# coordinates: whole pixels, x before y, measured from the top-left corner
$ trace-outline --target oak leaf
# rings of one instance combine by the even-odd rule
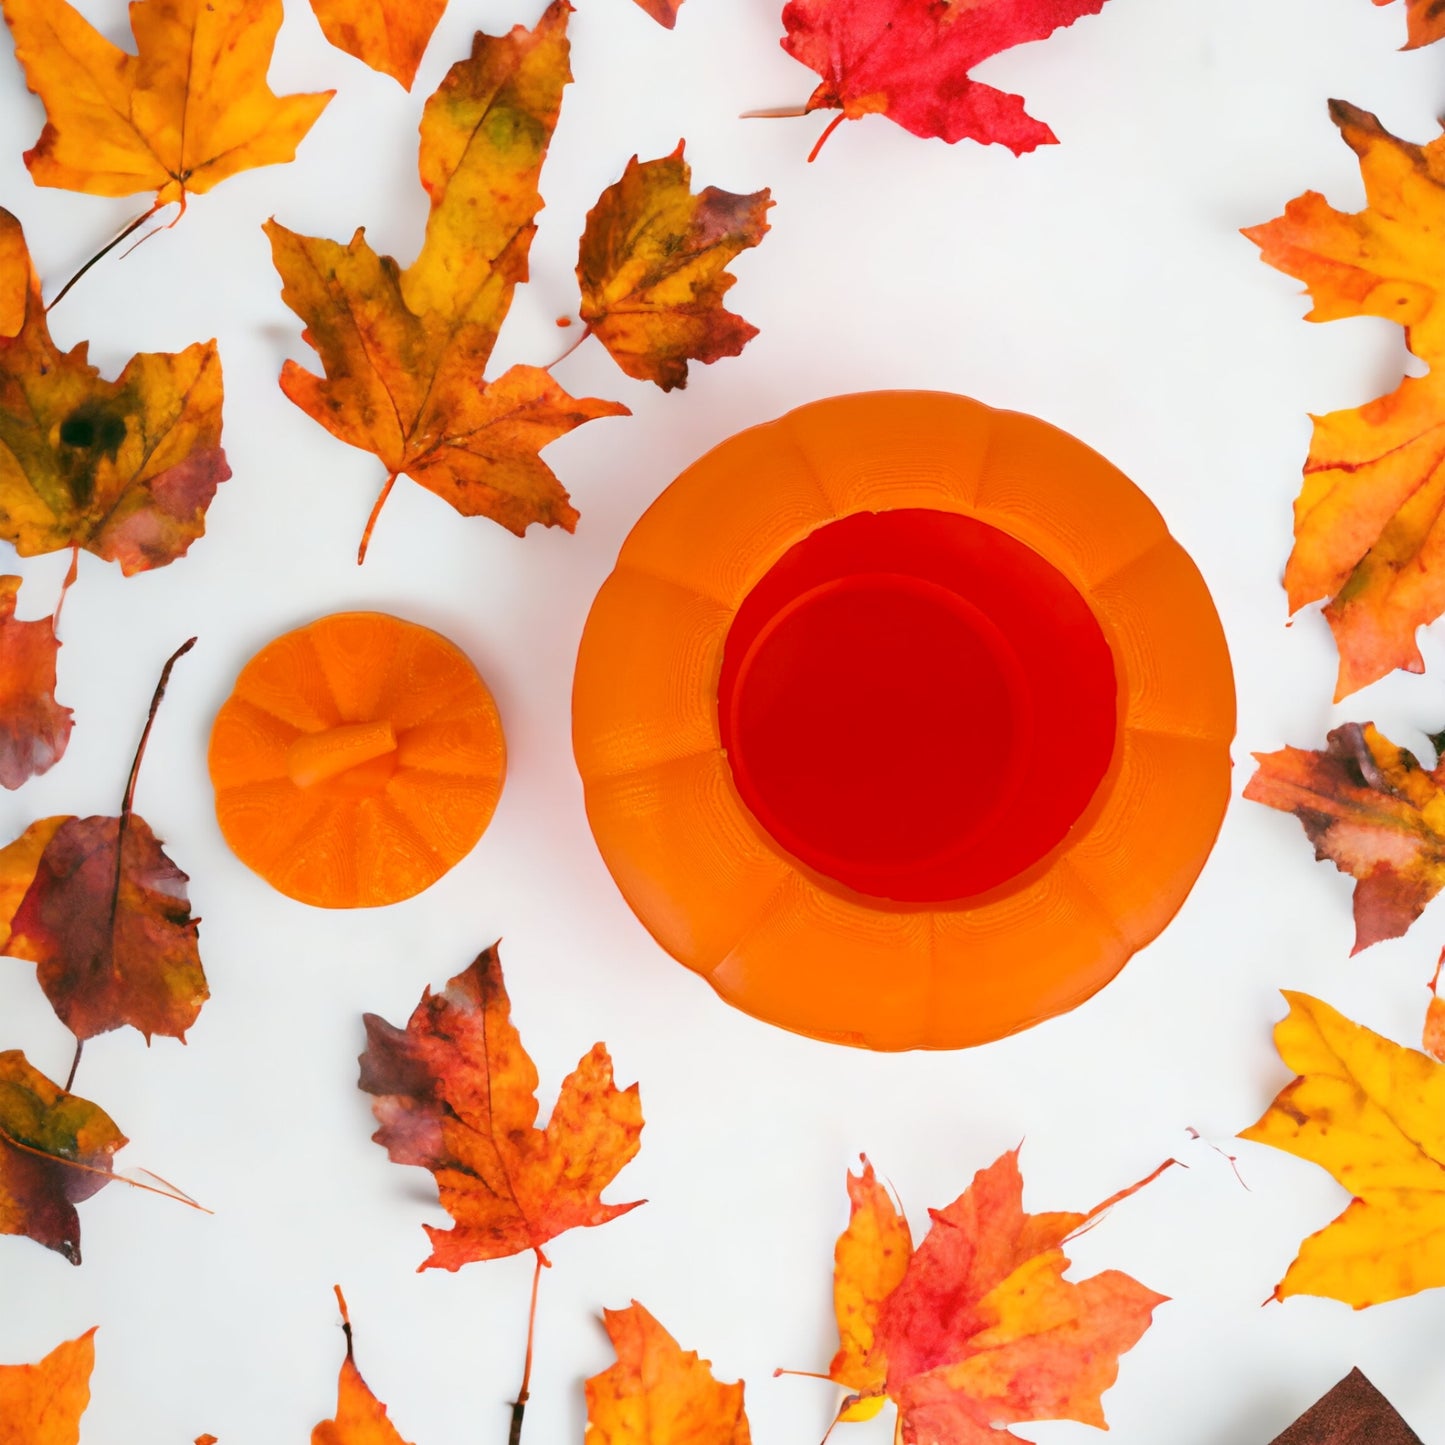
[[[849,1178],[851,1219],[835,1250],[834,1292],[840,1343],[828,1376],[851,1392],[839,1414],[840,1421],[871,1418],[891,1399],[900,1413],[899,1436],[906,1445],[982,1445],[1020,1438],[999,1426],[1038,1420],[1069,1419],[1106,1427],[1100,1396],[1116,1379],[1119,1356],[1134,1346],[1148,1327],[1155,1307],[1166,1300],[1119,1271],[1107,1271],[1076,1284],[1062,1276],[1069,1263],[1063,1247],[1115,1203],[1133,1193],[1169,1165],[1088,1212],[1024,1213],[1017,1149],[977,1173],[969,1188],[947,1209],[930,1212],[931,1228],[915,1250],[905,1219],[877,1180],[866,1157],[861,1174]]]
[[[79,1220],[75,1207],[113,1180],[112,1156],[128,1142],[110,1118],[97,1106],[61,1088],[31,1066],[19,1050],[0,1052],[0,1234],[25,1235],[78,1265],[81,1261]],[[0,1408],[0,1443],[5,1414]]]
[[[1284,575],[1290,612],[1321,599],[1340,654],[1336,701],[1398,668],[1423,672],[1415,631],[1445,611],[1445,528],[1438,523],[1445,497],[1445,466],[1438,438],[1445,415],[1445,316],[1436,250],[1445,219],[1445,136],[1420,147],[1392,136],[1371,113],[1331,100],[1329,114],[1359,159],[1368,205],[1357,214],[1338,212],[1318,193],[1307,192],[1289,203],[1282,218],[1244,231],[1271,265],[1305,283],[1314,304],[1306,319],[1320,321],[1371,314],[1401,323],[1410,350],[1431,369],[1422,377],[1408,377],[1390,394],[1358,407],[1315,418],[1301,494],[1294,506],[1294,545]]]
[[[1409,50],[1427,45],[1445,36],[1445,7],[1440,0],[1405,0],[1408,41],[1403,48]],[[1376,6],[1390,4],[1393,0],[1374,0]]]
[[[0,1445],[78,1445],[81,1419],[90,1401],[90,1378],[94,1363],[94,1327],[76,1339],[62,1343],[34,1365],[0,1365]]]
[[[741,196],[712,187],[691,195],[691,173],[680,143],[672,155],[641,164],[634,155],[620,180],[605,191],[587,217],[576,270],[582,294],[580,318],[630,377],[657,383],[665,391],[686,386],[689,359],[708,364],[722,357],[738,355],[758,329],[723,307],[722,298],[736,280],[724,269],[743,250],[757,245],[769,228],[765,215],[772,203],[769,190]]]
[[[1057,141],[1052,129],[1025,113],[1023,99],[972,79],[970,71],[989,56],[1023,43],[1040,40],[1083,16],[1099,13],[1106,0],[789,0],[783,9],[784,50],[823,78],[806,104],[806,110],[838,109],[842,112],[823,133],[813,155],[841,121],[880,112],[918,136],[1004,144],[1017,155]]]
[[[333,1419],[319,1423],[312,1432],[311,1445],[407,1445],[390,1420],[385,1406],[376,1399],[355,1364],[353,1331],[344,1297],[338,1286],[336,1293],[341,1311],[346,1341],[346,1354],[339,1374],[337,1407]]]
[[[586,1381],[587,1425],[584,1445],[750,1445],[750,1431],[744,1408],[744,1384],[723,1385],[713,1377],[709,1364],[694,1352],[686,1352],[643,1306],[634,1301],[625,1311],[604,1310],[604,1324],[617,1356],[616,1364]]]
[[[174,662],[190,648],[189,642],[166,663],[133,764],[118,817],[53,817],[38,821],[0,852],[0,951],[36,963],[39,983],[63,1023],[82,1041],[129,1024],[150,1038],[156,1033],[183,1039],[209,994],[198,951],[198,920],[191,918],[186,889],[188,878],[165,853],[148,824],[132,808],[141,759]]]
[[[21,277],[25,296],[24,315],[11,336],[0,335],[0,535],[25,557],[77,546],[120,565],[127,576],[180,558],[204,531],[205,513],[219,484],[231,474],[221,447],[222,374],[215,341],[195,344],[178,354],[142,353],[133,357],[115,382],[104,381],[86,358],[86,342],[63,354],[50,338],[40,290],[17,219],[0,209],[0,287]]]
[[[1292,1153],[1329,1171],[1355,1197],[1335,1220],[1306,1240],[1273,1295],[1276,1300],[1299,1294],[1330,1297],[1360,1308],[1445,1284],[1445,1065],[1372,1032],[1307,994],[1284,992],[1291,1009],[1273,1032],[1282,1061],[1298,1075],[1240,1137]]]
[[[36,184],[116,197],[155,189],[157,208],[206,191],[240,170],[289,161],[334,92],[276,97],[265,80],[283,11],[282,0],[138,0],[129,7],[137,54],[125,53],[94,29],[66,0],[2,0],[28,86],[44,100],[48,119],[40,139],[24,157]]]
[[[375,1096],[373,1111],[381,1127],[373,1136],[394,1162],[428,1168],[436,1177],[442,1204],[455,1223],[450,1231],[426,1226],[433,1253],[421,1266],[455,1270],[470,1262],[533,1251],[545,1262],[541,1247],[565,1230],[606,1223],[642,1203],[606,1204],[600,1194],[638,1151],[643,1124],[637,1085],[617,1090],[607,1049],[599,1042],[566,1079],[545,1129],[536,1128],[538,1074],[512,1021],[496,944],[436,995],[428,988],[404,1030],[371,1013],[364,1016],[369,1046],[361,1057],[360,1088]]]
[[[311,0],[311,6],[328,41],[379,72],[389,75],[409,90],[436,26],[446,10],[447,0]]]
[[[1355,1368],[1292,1425],[1274,1440],[1271,1445],[1423,1445],[1420,1440],[1389,1402],[1359,1369]]]
[[[518,365],[490,384],[482,379],[517,284],[527,278],[527,258],[541,201],[537,181],[569,79],[566,0],[554,0],[533,31],[519,26],[502,38],[477,34],[470,58],[454,65],[423,111],[419,169],[432,204],[422,251],[408,269],[373,251],[359,229],[348,246],[295,234],[272,220],[267,226],[287,305],[306,323],[304,338],[321,357],[325,379],[288,360],[280,377],[285,395],[340,439],[376,455],[390,474],[367,526],[361,549],[396,476],[407,474],[465,515],[487,515],[520,536],[534,521],[573,530],[577,517],[561,484],[537,454],[548,443],[594,417],[627,414],[617,403],[571,397],[541,368]]]
[[[21,577],[0,575],[0,785],[10,790],[45,772],[64,756],[72,728],[72,710],[59,704],[55,696],[58,641],[52,616],[25,622],[14,618]]]
[[[1347,724],[1329,732],[1324,752],[1287,747],[1270,754],[1254,754],[1259,767],[1244,790],[1244,797],[1298,817],[1320,860],[1327,859],[1356,880],[1353,904],[1356,933],[1353,954],[1379,941],[1403,935],[1445,883],[1445,757],[1426,771],[1409,751],[1390,742],[1370,723]]]

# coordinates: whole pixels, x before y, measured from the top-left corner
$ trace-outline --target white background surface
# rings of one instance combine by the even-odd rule
[[[1352,961],[1348,881],[1315,864],[1295,821],[1236,800],[1211,863],[1173,927],[1091,1003],[1022,1035],[966,1054],[873,1056],[795,1038],[734,1013],[651,942],[614,889],[588,834],[568,739],[571,668],[586,610],[635,517],[688,461],[733,431],[832,392],[907,385],[950,389],[1049,418],[1104,452],[1151,494],[1213,588],[1233,650],[1240,696],[1237,789],[1253,749],[1319,744],[1335,722],[1372,717],[1407,746],[1445,722],[1445,645],[1426,638],[1427,677],[1394,677],[1333,710],[1334,648],[1314,612],[1286,631],[1280,576],[1311,412],[1356,404],[1393,386],[1404,362],[1397,329],[1372,319],[1306,326],[1295,283],[1267,269],[1238,233],[1311,186],[1352,210],[1362,201],[1355,161],[1326,118],[1326,97],[1351,99],[1412,140],[1432,138],[1445,93],[1445,47],[1403,55],[1404,9],[1356,0],[1112,0],[1101,15],[980,67],[981,78],[1022,92],[1063,143],[1019,160],[1000,147],[920,141],[880,118],[842,127],[811,168],[803,159],[825,120],[740,121],[741,110],[804,101],[815,78],[778,49],[780,0],[689,0],[670,35],[627,0],[577,0],[573,86],[543,179],[542,231],[492,369],[561,352],[581,217],[632,154],[663,155],[684,135],[698,184],[774,189],[773,234],[737,262],[732,304],[763,330],[741,358],[698,369],[682,394],[628,381],[591,341],[557,372],[572,392],[623,399],[635,416],[590,424],[546,452],[583,514],[578,531],[513,537],[403,481],[386,508],[364,570],[352,558],[381,475],[375,459],[336,442],[280,396],[274,378],[285,356],[314,362],[280,297],[260,222],[343,239],[363,222],[376,248],[412,259],[426,212],[414,165],[419,107],[479,25],[495,33],[540,13],[540,0],[453,0],[411,95],[325,44],[307,6],[292,0],[271,76],[276,89],[339,89],[293,165],[248,173],[195,201],[181,225],[89,276],[53,317],[62,346],[85,337],[109,376],[132,354],[218,336],[226,372],[226,443],[234,471],[188,559],[129,581],[88,555],[65,609],[59,692],[78,720],[68,757],[51,774],[0,800],[0,837],[52,812],[114,812],[158,665],[189,634],[201,642],[177,670],[140,784],[138,806],[189,874],[213,996],[185,1046],[120,1031],[89,1045],[77,1082],[133,1139],[120,1161],[172,1178],[217,1212],[209,1217],[118,1186],[82,1206],[83,1267],[21,1239],[0,1239],[0,1361],[28,1361],[93,1324],[102,1326],[85,1445],[180,1442],[210,1430],[226,1445],[299,1444],[331,1409],[342,1347],[330,1285],[347,1288],[366,1377],[416,1445],[501,1445],[520,1368],[530,1258],[418,1274],[425,1221],[445,1223],[426,1174],[387,1162],[354,1079],[363,1009],[403,1022],[427,983],[440,984],[500,933],[517,1020],[543,1074],[542,1103],[594,1039],[608,1041],[622,1082],[642,1082],[644,1148],[609,1197],[652,1201],[615,1224],[557,1239],[543,1287],[530,1445],[581,1445],[583,1379],[612,1360],[596,1316],[636,1296],[726,1379],[743,1377],[757,1445],[811,1445],[838,1398],[827,1384],[770,1377],[775,1365],[825,1370],[833,1348],[830,1250],[847,1214],[843,1173],[864,1149],[899,1189],[917,1225],[1022,1137],[1029,1208],[1087,1207],[1175,1152],[1192,1167],[1171,1172],[1075,1246],[1076,1276],[1118,1266],[1172,1297],[1104,1400],[1117,1439],[1130,1445],[1263,1445],[1355,1363],[1371,1374],[1430,1445],[1445,1441],[1445,1290],[1366,1311],[1308,1298],[1260,1308],[1302,1239],[1347,1202],[1322,1170],[1254,1145],[1234,1145],[1249,1191],[1185,1127],[1227,1144],[1288,1078],[1269,1042],[1282,985],[1310,990],[1391,1037],[1416,1042],[1443,914]],[[276,632],[355,605],[390,609],[450,634],[476,659],[501,703],[512,766],[496,821],[474,853],[425,896],[379,913],[324,914],[283,899],[233,859],[218,834],[203,760],[209,722],[243,661]],[[50,291],[139,205],[35,189],[19,158],[44,118],[0,41],[0,201],[20,215]],[[0,1042],[62,1079],[72,1048],[24,963],[0,966]],[[22,616],[48,611],[67,562],[60,556],[23,562]],[[1062,1445],[1097,1438],[1087,1426],[1018,1426],[1020,1437]],[[123,40],[120,0],[85,0],[85,12]],[[886,1420],[840,1428],[838,1440],[884,1445]]]

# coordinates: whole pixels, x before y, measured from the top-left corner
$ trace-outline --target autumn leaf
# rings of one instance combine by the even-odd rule
[[[741,196],[711,187],[695,196],[690,193],[691,173],[680,143],[672,155],[641,164],[634,155],[620,180],[606,190],[588,216],[580,247],[577,274],[582,294],[581,319],[629,376],[658,384],[665,391],[686,385],[689,359],[708,364],[722,357],[738,355],[758,329],[722,307],[722,297],[736,280],[724,269],[743,250],[757,245],[768,229],[769,190]]]
[[[385,1406],[376,1399],[355,1365],[353,1330],[344,1296],[338,1286],[335,1291],[341,1312],[346,1342],[346,1354],[339,1374],[337,1407],[333,1420],[320,1422],[312,1432],[311,1445],[407,1445],[390,1420]]]
[[[674,28],[683,0],[636,0],[636,2],[649,16],[668,29]]]
[[[1292,1153],[1327,1170],[1355,1197],[1339,1217],[1303,1242],[1298,1255],[1273,1293],[1276,1300],[1300,1294],[1330,1297],[1360,1308],[1445,1284],[1445,1066],[1349,1020],[1314,997],[1286,991],[1290,1012],[1275,1028],[1275,1042],[1284,1063],[1298,1075],[1241,1137]]]
[[[1304,1415],[1275,1439],[1271,1445],[1423,1445],[1420,1440],[1385,1398],[1359,1369],[1355,1367]]]
[[[120,566],[126,575],[173,562],[204,532],[205,514],[218,485],[231,475],[221,446],[222,375],[215,343],[194,344],[178,354],[142,353],[133,357],[115,382],[106,382],[86,359],[86,342],[63,354],[51,341],[40,291],[17,219],[0,209],[0,262],[7,282],[22,276],[26,298],[24,319],[13,337],[0,336],[0,535],[26,557],[78,546]]]
[[[1445,611],[1445,530],[1437,522],[1445,502],[1445,470],[1439,438],[1445,417],[1445,309],[1439,305],[1438,237],[1445,226],[1445,136],[1419,147],[1392,136],[1371,113],[1331,100],[1329,113],[1360,162],[1368,205],[1359,214],[1342,213],[1313,191],[1290,202],[1283,217],[1243,232],[1260,247],[1264,261],[1304,282],[1315,304],[1306,319],[1322,321],[1369,314],[1401,323],[1409,347],[1430,369],[1425,376],[1405,378],[1392,393],[1360,407],[1317,417],[1294,515],[1295,543],[1284,574],[1290,612],[1328,597],[1324,612],[1340,652],[1336,700],[1399,668],[1419,673],[1425,667],[1415,640],[1416,629]]]
[[[573,399],[540,368],[517,365],[489,384],[482,378],[516,286],[527,278],[527,258],[541,201],[537,181],[569,79],[566,0],[554,0],[533,31],[519,26],[501,38],[477,34],[470,59],[455,64],[423,110],[419,169],[432,204],[423,248],[408,269],[374,252],[359,229],[348,246],[295,234],[272,220],[267,227],[286,303],[306,324],[304,338],[321,357],[325,379],[288,360],[280,378],[285,395],[340,439],[376,455],[389,474],[367,526],[360,553],[396,476],[407,474],[465,515],[488,515],[519,536],[535,521],[572,530],[578,517],[558,479],[537,454],[547,444],[592,418],[626,414],[626,408],[596,399]]]
[[[1287,747],[1270,754],[1254,754],[1259,767],[1243,792],[1246,798],[1297,816],[1315,847],[1317,859],[1326,859],[1357,880],[1354,896],[1355,953],[1377,942],[1404,934],[1445,882],[1445,758],[1427,772],[1409,751],[1389,742],[1371,723],[1351,724],[1330,731],[1324,752]]]
[[[0,1365],[0,1445],[78,1445],[81,1419],[90,1401],[90,1378],[94,1363],[95,1327],[76,1339],[62,1343],[35,1365]]]
[[[1445,968],[1445,950],[1442,950],[1434,975],[1429,985],[1430,999],[1422,1032],[1422,1042],[1424,1051],[1441,1063],[1445,1063],[1445,999],[1440,998],[1439,987],[1442,972]]]
[[[616,1364],[586,1381],[587,1421],[585,1445],[750,1445],[750,1432],[744,1408],[742,1383],[722,1385],[713,1377],[709,1364],[692,1351],[686,1352],[643,1306],[634,1301],[625,1311],[604,1310],[604,1324],[617,1356]]]
[[[426,1226],[433,1252],[422,1266],[456,1270],[466,1263],[536,1250],[567,1229],[604,1224],[642,1203],[604,1204],[599,1195],[638,1151],[642,1121],[637,1085],[617,1090],[607,1049],[599,1042],[564,1082],[546,1129],[536,1128],[538,1074],[512,1022],[496,944],[436,995],[428,989],[404,1030],[370,1013],[365,1018],[369,1046],[361,1057],[360,1088],[376,1097],[372,1109],[381,1127],[374,1136],[395,1162],[428,1168],[436,1177],[443,1205],[455,1222],[450,1232]]]
[[[112,1156],[128,1142],[101,1108],[63,1089],[31,1066],[19,1050],[0,1052],[0,1234],[25,1235],[78,1265],[81,1261],[79,1220],[75,1207],[112,1181]],[[0,1410],[0,1431],[5,1416]]]
[[[72,711],[55,700],[56,660],[59,647],[52,616],[32,621],[17,621],[15,613],[21,577],[0,575],[0,785],[13,790],[49,769],[63,757],[71,734]]]
[[[1019,1438],[1000,1426],[1038,1420],[1069,1419],[1107,1428],[1099,1397],[1117,1376],[1118,1357],[1139,1341],[1162,1297],[1115,1270],[1076,1283],[1062,1278],[1069,1262],[1063,1247],[1109,1208],[1155,1178],[1165,1167],[1086,1213],[1025,1214],[1017,1149],[977,1174],[968,1189],[947,1209],[930,1212],[931,1228],[915,1251],[905,1219],[876,1179],[866,1157],[861,1174],[848,1179],[852,1216],[835,1252],[834,1292],[841,1344],[828,1376],[851,1392],[839,1413],[839,1421],[870,1419],[891,1399],[900,1413],[899,1438],[907,1445],[978,1445]]]
[[[880,112],[918,136],[1004,144],[1017,155],[1057,141],[1052,129],[1025,113],[1023,99],[972,79],[970,71],[988,57],[1023,43],[1040,40],[1083,16],[1099,13],[1106,0],[789,0],[783,9],[784,50],[823,78],[806,104],[805,110],[838,109],[842,111],[822,134],[810,159],[840,122]]]
[[[138,0],[129,9],[138,54],[127,54],[100,34],[65,0],[0,0],[29,86],[45,103],[48,124],[25,159],[36,184],[116,197],[154,189],[158,207],[204,192],[241,170],[293,160],[297,146],[331,98],[332,92],[276,97],[265,82],[283,11],[282,0]]]
[[[1408,39],[1404,49],[1415,49],[1434,42],[1445,35],[1445,7],[1440,0],[1405,0]],[[1377,6],[1393,3],[1393,0],[1373,0]]]
[[[60,1018],[80,1041],[129,1024],[149,1037],[159,1034],[183,1038],[209,994],[197,947],[198,920],[191,918],[186,892],[187,876],[169,859],[147,823],[132,810],[140,763],[174,662],[190,648],[189,642],[166,663],[134,761],[119,817],[51,818],[38,821],[0,853],[0,948],[9,955],[36,963],[40,985]]]
[[[409,90],[436,26],[446,10],[447,0],[311,0],[311,6],[329,43],[375,69],[394,78]]]

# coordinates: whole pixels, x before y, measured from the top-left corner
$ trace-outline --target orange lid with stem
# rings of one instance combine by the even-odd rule
[[[430,629],[379,612],[351,612],[324,617],[271,641],[244,666],[213,727],[208,760],[222,833],[238,857],[285,895],[324,908],[372,907],[399,901],[426,889],[471,851],[489,822],[499,799],[505,772],[505,746],[496,704],[474,665],[454,644]]]
[[[878,393],[821,401],[731,438],[684,472],[633,529],[587,620],[574,685],[574,745],[595,838],[626,899],[661,944],[738,1007],[803,1034],[880,1049],[961,1046],[991,1040],[1071,1007],[1097,990],[1173,918],[1209,853],[1228,801],[1235,694],[1225,640],[1204,582],[1146,497],[1107,460],[1039,420],[940,393]]]

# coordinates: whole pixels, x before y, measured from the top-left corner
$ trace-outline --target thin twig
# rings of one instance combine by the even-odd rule
[[[509,1445],[520,1445],[524,1415],[529,1396],[530,1377],[532,1369],[536,1313],[541,1272],[546,1262],[540,1250],[536,1250],[536,1262],[531,1292],[523,1376],[521,1386],[513,1406]]]
[[[129,223],[108,243],[85,263],[66,283],[46,307],[47,313],[55,308],[71,290],[97,263],[128,238],[162,208],[162,203],[158,200],[152,207]]]
[[[358,549],[357,564],[362,566],[366,557],[373,530],[382,509],[399,476],[398,472],[392,472],[385,481],[368,518]]]

